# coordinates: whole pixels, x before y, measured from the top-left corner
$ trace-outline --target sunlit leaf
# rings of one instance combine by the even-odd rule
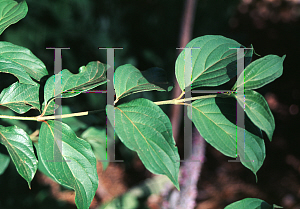
[[[111,124],[115,124],[115,130],[121,141],[130,149],[136,152],[147,169],[153,173],[158,174],[162,174],[168,176],[178,190],[179,188],[178,176],[179,170],[179,157],[178,152],[172,133],[172,127],[169,119],[163,111],[155,104],[151,101],[143,98],[140,98],[120,105],[116,107],[109,105],[107,107],[107,113]],[[115,111],[115,119],[111,113],[111,112]]]
[[[239,76],[233,88],[233,90],[235,90],[240,87],[244,87],[244,89],[256,89],[261,87],[273,81],[277,78],[281,76],[283,72],[283,62],[286,56],[280,57],[276,55],[268,55],[266,56],[256,60],[247,66],[244,71],[244,76]]]
[[[243,133],[244,137],[240,138],[237,137],[237,131],[244,130],[236,126],[236,100],[233,98],[220,98],[216,98],[198,99],[192,103],[192,120],[199,132],[208,143],[225,155],[231,157],[237,157],[236,154],[238,154],[243,165],[251,170],[255,174],[262,165],[266,155],[264,142],[262,138],[261,132],[245,115],[245,125],[246,129]],[[237,140],[242,140],[243,143],[237,143]],[[190,115],[190,111],[188,108],[188,115]],[[238,153],[240,149],[242,153]]]
[[[28,9],[27,5],[25,1],[23,1],[19,3],[15,1],[11,0],[0,0],[0,34],[2,34],[5,29],[9,26],[16,23],[20,20],[25,17],[28,11]]]
[[[167,81],[164,69],[156,68],[151,68],[145,71],[140,71],[136,68],[130,64],[126,64],[121,66],[116,69],[114,76],[114,85],[116,92],[116,99],[118,100],[131,94],[146,91],[150,91],[154,90],[161,91],[169,91],[172,89],[172,85]]]
[[[225,207],[225,209],[269,209],[282,208],[282,207],[274,205],[273,206],[268,204],[268,203],[262,200],[255,198],[245,198],[245,199],[235,202]]]
[[[76,96],[85,91],[89,90],[106,83],[106,65],[97,61],[92,61],[94,62],[89,62],[87,66],[83,66],[79,68],[79,74],[73,74],[66,69],[61,71],[61,76],[58,76],[59,80],[56,81],[57,83],[58,81],[61,88],[59,92],[58,90],[55,91],[55,75],[51,76],[47,81],[45,87],[44,94],[44,98],[43,109],[48,102],[47,114],[53,114],[54,108],[54,101],[49,103],[50,99],[58,96],[59,94],[63,98],[67,98]]]
[[[271,111],[268,105],[268,104],[262,95],[252,90],[246,90],[244,96],[239,96],[235,93],[234,95],[241,106],[242,107],[244,108],[244,103],[245,105],[245,111],[247,115],[256,126],[266,132],[270,141],[272,140],[273,133],[275,128],[275,121]]]
[[[19,46],[15,45],[11,43],[2,41],[0,44],[0,72],[9,73],[15,75],[19,79],[20,83],[35,85],[37,85],[37,83],[33,81],[30,77],[31,77],[39,81],[44,76],[48,74],[45,66],[43,62],[34,55],[29,49]]]
[[[39,110],[40,109],[39,98],[39,85],[34,85],[36,86],[26,84],[18,83],[20,82],[15,82],[10,86],[2,91],[0,95],[0,105],[7,107],[16,112],[20,114],[22,114],[30,110],[31,109],[35,109]]]
[[[25,131],[21,129],[16,126],[5,127],[0,125],[0,143],[4,145],[8,151],[11,158],[15,165],[18,172],[28,183],[29,187],[32,180],[36,172],[37,168],[37,161],[36,157],[34,153],[33,146],[30,138]]]
[[[253,49],[244,49],[244,56],[237,58],[237,48],[243,48],[245,47],[234,40],[217,35],[206,35],[194,39],[187,44],[186,48],[191,48],[192,53],[191,58],[191,70],[192,72],[191,77],[186,85],[185,80],[186,75],[187,77],[186,61],[188,60],[186,56],[186,49],[181,52],[176,61],[175,68],[175,72],[178,83],[183,92],[187,86],[191,85],[192,89],[199,87],[206,86],[217,86],[225,83],[235,76],[237,75],[237,60],[244,59],[245,67],[249,64],[251,60],[253,52]]]
[[[39,156],[39,161],[42,161],[45,169],[47,169],[48,173],[53,176],[56,181],[65,186],[74,189],[76,194],[75,200],[76,204],[79,209],[88,209],[96,192],[98,185],[98,177],[96,167],[96,158],[89,143],[84,140],[77,137],[70,127],[65,124],[58,121],[47,121],[42,124],[40,131],[38,148]]]

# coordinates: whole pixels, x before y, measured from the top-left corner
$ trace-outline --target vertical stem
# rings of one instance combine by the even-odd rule
[[[186,46],[186,45],[190,40],[192,36],[192,32],[195,13],[196,5],[196,0],[186,0],[185,2],[185,6],[184,13],[182,19],[180,37],[180,48],[182,48]],[[174,105],[171,110],[170,119],[170,120],[172,124],[173,135],[175,140],[177,140],[179,135],[180,127],[182,119],[182,107],[179,105]],[[175,86],[172,98],[177,98],[182,92],[177,82],[176,78],[174,78],[174,82]]]
[[[162,195],[163,199],[162,206],[163,209],[191,209],[195,208],[196,204],[195,200],[197,196],[197,185],[199,177],[201,173],[202,166],[205,160],[205,150],[206,144],[204,139],[199,133],[195,127],[193,129],[193,149],[192,154],[189,158],[188,161],[184,162],[180,169],[180,177],[179,181],[180,185],[180,192],[176,189],[171,189],[175,187],[173,185],[169,186],[167,185],[165,190],[162,191]]]

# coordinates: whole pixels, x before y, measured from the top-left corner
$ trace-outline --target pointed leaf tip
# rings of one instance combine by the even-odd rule
[[[177,148],[172,133],[172,127],[169,119],[159,106],[158,106],[151,101],[143,98],[140,98],[120,105],[116,107],[109,105],[107,107],[107,112],[108,118],[113,125],[115,121],[115,130],[121,141],[130,149],[136,152],[147,169],[153,173],[165,175],[170,179],[178,190],[180,189],[178,179],[180,160]]]

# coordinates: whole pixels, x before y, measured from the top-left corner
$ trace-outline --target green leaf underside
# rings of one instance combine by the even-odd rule
[[[270,205],[266,202],[262,200],[255,198],[245,198],[245,199],[235,202],[225,207],[225,209],[267,209],[282,208],[282,207],[274,205],[272,206]]]
[[[283,62],[286,56],[280,57],[276,55],[268,55],[266,56],[256,60],[247,66],[244,71],[244,77],[240,76],[238,78],[233,88],[235,90],[240,87],[244,85],[244,89],[256,89],[261,87],[273,81],[277,78],[281,76],[283,72]]]
[[[151,101],[141,98],[120,105],[114,108],[114,107],[108,104],[107,109],[108,117],[112,125],[115,122],[115,130],[121,141],[131,150],[136,151],[146,168],[153,173],[166,175],[173,183],[178,190],[179,188],[178,177],[180,161],[178,152],[172,133],[172,127],[169,119],[161,109]],[[113,111],[115,111],[115,121],[112,114],[108,114]]]
[[[47,70],[43,62],[34,55],[29,49],[19,46],[15,45],[11,43],[2,41],[0,44],[0,72],[9,73],[15,75],[19,79],[20,83],[35,85],[38,85],[29,77],[31,77],[39,81],[43,76],[48,75]]]
[[[92,61],[94,62],[89,62],[87,66],[80,67],[78,74],[73,74],[66,69],[61,71],[61,82],[60,80],[61,90],[55,90],[55,75],[51,76],[47,81],[45,87],[44,94],[44,98],[43,109],[45,106],[45,102],[48,103],[50,99],[59,95],[63,98],[67,98],[76,96],[83,92],[94,88],[106,83],[106,65],[97,61]],[[47,109],[47,114],[53,114],[54,110],[54,101],[52,101]]]
[[[161,91],[171,91],[172,87],[166,78],[164,70],[159,68],[151,68],[145,71],[140,71],[136,68],[130,64],[126,64],[121,66],[116,69],[114,76],[114,85],[116,92],[116,97],[118,100],[127,96],[131,94],[146,91],[150,91],[154,90]]]
[[[9,156],[3,155],[5,154],[0,153],[0,175],[2,175],[8,166],[10,161],[10,160]]]
[[[206,141],[226,156],[233,157],[237,157],[236,153],[238,154],[243,165],[251,170],[255,174],[262,165],[265,158],[265,147],[260,130],[245,116],[245,126],[246,128],[245,133],[242,128],[236,126],[236,100],[233,98],[209,98],[194,101],[192,104],[192,120],[198,130]],[[237,131],[242,131],[245,135],[245,139],[237,139]],[[244,151],[244,153],[237,153],[238,149]],[[237,143],[237,140],[242,140],[242,143]],[[188,107],[188,115],[190,115],[190,110]]]
[[[55,181],[59,183],[59,181],[51,174],[49,172],[46,168],[43,161],[39,160],[41,159],[40,153],[38,147],[38,143],[34,143],[35,149],[36,147],[37,154],[38,160],[39,158],[38,165],[38,170],[48,177],[53,179]]]
[[[222,36],[212,35],[208,35],[196,38],[189,42],[186,46],[186,48],[196,48],[192,50],[192,61],[191,65],[192,69],[192,77],[189,83],[185,84],[185,76],[186,72],[185,65],[185,49],[181,52],[176,61],[175,68],[175,72],[178,83],[181,89],[184,91],[185,87],[191,85],[192,89],[199,87],[206,86],[217,86],[225,83],[235,76],[237,75],[237,50],[232,48],[245,48],[243,46],[234,40]],[[251,60],[253,52],[253,49],[245,49],[244,53],[244,57],[238,59],[244,59],[245,67],[249,64]]]
[[[97,160],[101,161],[103,168],[104,171],[107,167],[109,163],[108,160],[110,160],[105,158],[109,156],[106,155],[106,129],[102,128],[102,129],[94,127],[90,127],[82,133],[81,138],[82,138],[89,142],[95,154]]]
[[[39,85],[34,85],[36,86],[26,84],[22,84],[18,82],[15,82],[10,86],[2,91],[0,95],[0,105],[7,107],[16,112],[20,114],[22,114],[30,110],[31,109],[36,109],[40,110],[39,97],[38,98],[39,90]]]
[[[19,128],[16,126],[5,127],[0,125],[0,142],[6,147],[11,158],[15,165],[18,172],[28,183],[29,187],[32,180],[36,172],[37,168],[37,161],[36,157],[34,153],[33,146],[30,138],[24,130]]]
[[[245,93],[245,98],[244,96],[238,97],[237,94],[234,94],[241,107],[244,107],[244,99],[245,101],[245,111],[247,115],[256,126],[266,132],[267,136],[271,142],[273,134],[275,127],[275,121],[271,111],[269,108],[268,104],[262,95],[252,90],[247,90],[243,93]]]
[[[42,161],[44,167],[53,178],[59,183],[67,187],[74,189],[76,194],[75,199],[76,206],[80,209],[88,209],[96,192],[98,185],[98,177],[96,167],[96,159],[89,143],[84,140],[77,137],[70,127],[65,124],[58,121],[47,121],[42,124],[40,131],[38,150],[40,156],[39,161]]]
[[[0,34],[2,34],[5,29],[9,26],[16,23],[20,20],[25,17],[28,11],[28,9],[27,5],[25,1],[23,1],[18,4],[18,2],[10,0],[0,0]]]

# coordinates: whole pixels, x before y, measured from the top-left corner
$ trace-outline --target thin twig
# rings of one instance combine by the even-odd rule
[[[213,95],[208,95],[193,97],[189,98],[185,99],[187,98],[177,100],[177,99],[163,101],[153,102],[157,105],[172,104],[176,105],[181,104],[183,104],[185,102],[189,101],[193,101],[198,99],[202,99],[218,97],[223,97],[227,95],[219,94],[215,94]]]

